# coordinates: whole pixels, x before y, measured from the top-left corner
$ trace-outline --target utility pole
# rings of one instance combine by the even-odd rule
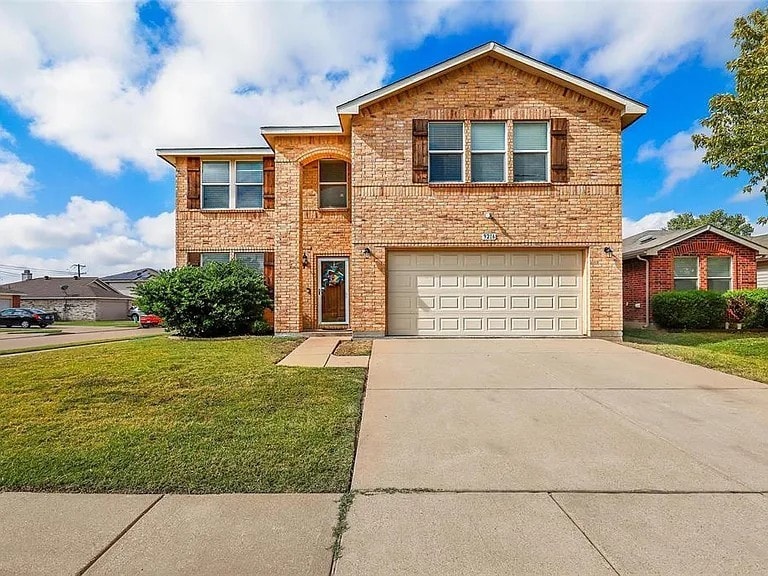
[[[83,264],[74,264],[70,266],[70,269],[75,269],[75,267],[77,271],[76,274],[76,278],[80,279],[81,275],[81,272],[85,272],[87,268],[87,266]]]

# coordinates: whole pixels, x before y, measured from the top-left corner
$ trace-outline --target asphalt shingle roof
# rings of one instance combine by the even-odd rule
[[[61,287],[67,285],[66,297],[80,297],[125,298],[129,298],[108,286],[95,277],[44,277],[7,284],[0,286],[0,291],[8,290],[24,294],[28,298],[63,298],[65,294]]]

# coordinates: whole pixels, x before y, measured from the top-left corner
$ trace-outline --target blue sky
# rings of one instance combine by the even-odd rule
[[[609,0],[544,2],[529,0],[502,3],[446,1],[437,2],[301,3],[234,3],[121,2],[112,4],[0,3],[0,281],[15,281],[21,268],[32,267],[38,275],[66,271],[70,264],[86,263],[90,273],[104,274],[142,266],[167,267],[173,264],[173,170],[154,156],[154,147],[259,145],[261,124],[333,123],[335,105],[492,39],[622,92],[651,106],[648,115],[623,133],[625,231],[661,226],[676,213],[721,208],[746,214],[752,220],[768,212],[764,198],[740,195],[745,179],[727,179],[702,164],[688,137],[706,113],[709,96],[732,88],[723,63],[734,54],[729,34],[735,17],[755,7],[755,2],[675,1],[660,3]]]

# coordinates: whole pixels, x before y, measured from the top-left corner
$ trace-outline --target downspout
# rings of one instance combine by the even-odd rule
[[[645,321],[644,328],[648,328],[650,323],[649,321],[650,315],[650,293],[649,270],[649,261],[641,256],[637,254],[637,258],[645,263]]]

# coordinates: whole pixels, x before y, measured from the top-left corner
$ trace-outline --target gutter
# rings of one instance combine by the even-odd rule
[[[637,254],[636,258],[641,261],[645,262],[645,321],[644,328],[648,328],[650,323],[649,321],[650,315],[650,293],[649,270],[649,260]]]

